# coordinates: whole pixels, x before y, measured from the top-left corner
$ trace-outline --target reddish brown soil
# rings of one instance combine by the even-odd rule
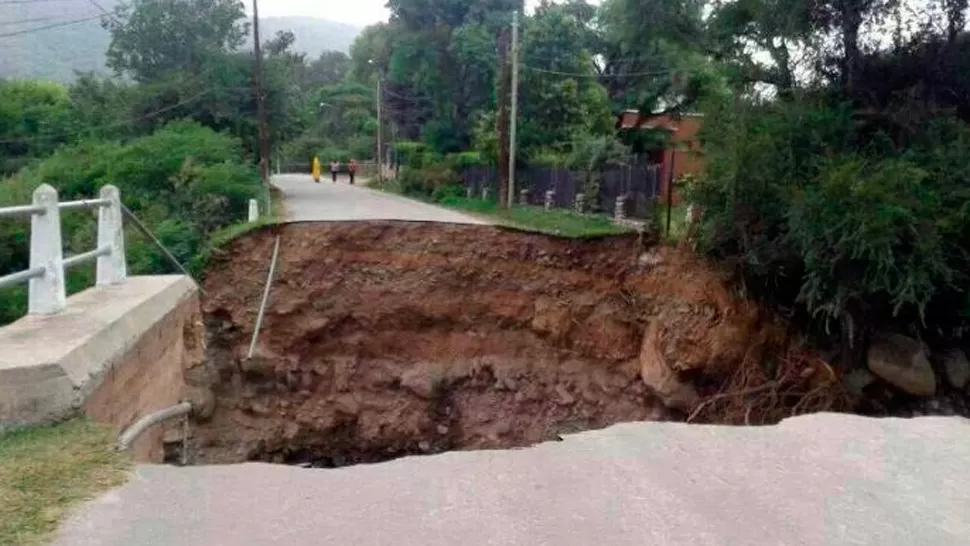
[[[205,281],[208,361],[217,404],[213,416],[194,431],[201,463],[261,460],[337,465],[384,460],[401,455],[459,449],[519,446],[555,438],[558,434],[607,426],[616,422],[662,418],[667,413],[641,378],[644,354],[660,360],[680,379],[708,366],[715,375],[734,369],[749,351],[759,319],[752,307],[731,297],[716,273],[671,249],[652,249],[635,235],[591,240],[568,240],[495,227],[394,223],[350,223],[342,224],[301,224],[265,229],[239,238],[213,262]],[[276,233],[281,236],[281,256],[255,359],[245,359]]]

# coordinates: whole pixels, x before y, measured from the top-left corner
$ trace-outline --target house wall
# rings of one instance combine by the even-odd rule
[[[700,143],[698,135],[704,118],[698,115],[684,115],[674,119],[667,115],[651,118],[650,123],[653,125],[671,128],[672,132],[673,149],[664,150],[662,154],[662,170],[663,174],[662,195],[665,200],[670,180],[670,169],[672,164],[675,181],[687,174],[698,174],[703,172],[705,166],[700,151]],[[673,200],[676,204],[680,200],[675,189]]]

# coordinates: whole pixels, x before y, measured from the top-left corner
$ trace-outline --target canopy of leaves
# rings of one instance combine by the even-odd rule
[[[134,0],[116,7],[113,16],[104,18],[103,24],[111,33],[112,39],[108,52],[108,66],[119,73],[127,73],[140,82],[155,80],[174,72],[198,73],[211,55],[233,51],[242,44],[248,31],[243,4],[238,0]]]

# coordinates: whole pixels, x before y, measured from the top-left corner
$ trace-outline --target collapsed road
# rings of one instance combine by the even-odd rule
[[[674,353],[681,368],[701,362],[726,368],[749,355],[764,326],[743,302],[736,302],[712,273],[633,235],[575,242],[496,227],[441,209],[356,187],[312,183],[308,177],[278,177],[292,221],[320,221],[267,227],[237,239],[214,262],[205,279],[205,379],[215,401],[209,416],[192,426],[193,467],[139,465],[130,483],[82,507],[61,529],[56,545],[359,544],[446,545],[457,544],[862,544],[962,544],[970,533],[970,496],[958,466],[970,456],[970,428],[962,419],[878,420],[824,413],[786,420],[777,426],[739,428],[662,422],[669,412],[645,381],[656,359]],[[275,236],[281,236],[280,263],[255,358],[245,358]],[[358,215],[367,222],[328,222]]]

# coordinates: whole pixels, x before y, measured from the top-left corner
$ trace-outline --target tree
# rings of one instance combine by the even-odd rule
[[[156,81],[174,72],[199,75],[207,61],[215,54],[228,53],[238,48],[243,42],[248,30],[243,4],[237,0],[134,0],[118,5],[112,16],[103,19],[103,26],[110,31],[112,38],[107,54],[109,67],[119,74],[127,73],[138,82]]]
[[[306,89],[317,89],[323,86],[336,84],[344,79],[350,69],[350,59],[345,53],[338,51],[328,51],[323,53],[316,59],[310,63],[305,72],[303,84]]]
[[[659,108],[674,111],[685,108],[696,101],[696,73],[709,65],[703,13],[707,3],[703,0],[648,1],[636,0],[606,0],[598,16],[603,27],[604,44],[602,78],[616,109],[629,108],[651,111]]]
[[[391,22],[365,32],[351,50],[354,77],[363,82],[365,77],[375,84],[377,77],[385,77],[387,94],[398,102],[387,111],[392,127],[410,138],[420,137],[440,152],[458,151],[470,146],[473,121],[492,104],[492,75],[497,62],[495,37],[499,29],[510,25],[512,11],[521,6],[514,0],[490,0],[485,2],[429,0],[394,0],[387,5],[391,10]]]
[[[568,153],[574,143],[590,135],[604,135],[612,132],[614,120],[605,91],[598,82],[591,52],[587,49],[589,30],[582,19],[576,16],[577,3],[561,6],[543,2],[525,23],[522,56],[525,68],[521,80],[520,124],[521,128],[520,149],[525,154],[553,151]]]
[[[758,82],[775,86],[784,96],[795,87],[795,74],[798,63],[792,58],[793,50],[804,50],[816,34],[815,18],[819,5],[818,0],[738,0],[720,5],[713,12],[707,23],[711,46],[722,61],[734,64],[736,68],[736,75],[741,83]],[[766,64],[754,52],[767,52],[771,62]]]

